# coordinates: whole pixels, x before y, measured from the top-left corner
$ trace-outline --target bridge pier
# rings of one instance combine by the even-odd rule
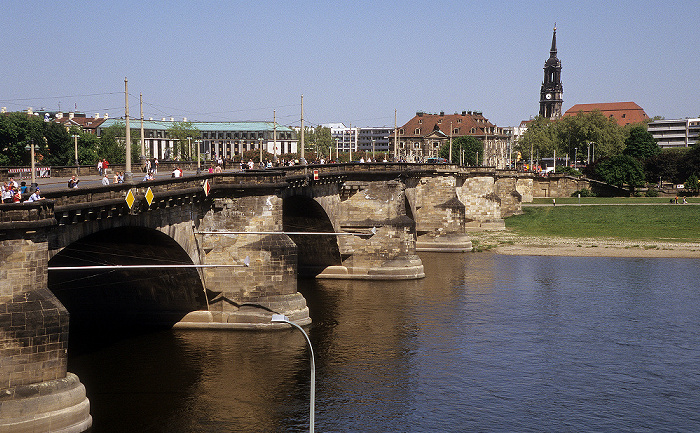
[[[54,295],[48,289],[47,276],[48,259],[47,228],[51,220],[50,209],[39,204],[21,209],[17,207],[17,212],[26,212],[27,230],[2,230],[0,237],[0,340],[0,431],[82,432],[88,429],[92,423],[84,387],[75,375],[67,372],[68,312]]]
[[[343,236],[338,238],[341,260],[341,265],[327,267],[316,278],[392,280],[423,278],[425,276],[422,262],[416,254],[415,233],[415,223],[406,213],[403,184],[397,181],[349,181],[344,184],[340,194],[341,200],[338,205],[339,227],[340,231],[367,234],[373,229],[377,232],[371,236]]]
[[[465,232],[466,220],[466,205],[458,198],[457,190],[463,179],[452,176],[425,176],[407,180],[406,195],[416,222],[417,239],[416,244],[416,251],[451,252],[464,252],[472,250],[472,242]]]
[[[249,267],[221,267],[203,268],[201,275],[208,298],[208,310],[188,313],[176,326],[182,328],[209,328],[252,329],[273,327],[270,321],[272,312],[283,314],[299,324],[307,324],[311,322],[305,299],[297,290],[297,257],[296,246],[286,234],[198,234],[198,240],[202,265],[242,264],[247,257],[249,261]],[[204,215],[196,229],[200,232],[230,231],[243,232],[271,232],[282,231],[282,199],[273,194],[227,198],[215,198],[213,208]]]

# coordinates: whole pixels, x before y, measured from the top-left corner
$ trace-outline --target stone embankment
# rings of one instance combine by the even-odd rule
[[[602,257],[648,257],[671,258],[700,258],[700,242],[676,242],[665,240],[624,240],[608,238],[576,238],[523,236],[507,230],[500,231],[486,231],[470,233],[475,251],[492,250],[499,254],[520,255]]]

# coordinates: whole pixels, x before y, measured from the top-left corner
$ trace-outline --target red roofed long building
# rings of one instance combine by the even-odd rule
[[[576,116],[579,112],[586,113],[590,113],[596,111],[600,111],[604,116],[615,119],[619,126],[624,126],[630,124],[640,123],[650,119],[642,108],[634,102],[615,102],[612,103],[577,104],[573,106],[564,113],[564,116]]]
[[[415,116],[405,124],[398,128],[398,157],[411,162],[438,156],[438,151],[443,144],[449,142],[449,137],[473,136],[484,142],[484,159],[481,163],[488,166],[493,166],[497,168],[504,168],[507,160],[507,137],[503,130],[490,122],[483,116],[482,112],[464,111],[460,113],[450,114],[441,113],[435,114],[417,112]]]

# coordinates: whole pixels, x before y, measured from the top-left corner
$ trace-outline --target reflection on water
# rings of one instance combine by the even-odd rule
[[[700,431],[700,372],[700,295],[696,287],[700,276],[700,260],[500,256],[488,253],[444,255],[422,254],[427,279],[399,282],[300,281],[300,289],[308,301],[314,323],[309,331],[316,355],[317,379],[316,402],[316,431],[398,432]],[[309,362],[304,340],[298,331],[281,332],[168,331],[136,337],[69,358],[69,369],[79,374],[91,400],[95,432],[129,431],[168,432],[257,431],[303,432],[308,430]]]

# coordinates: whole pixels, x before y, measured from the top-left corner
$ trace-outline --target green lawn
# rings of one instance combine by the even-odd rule
[[[579,202],[582,204],[636,204],[649,203],[668,204],[672,197],[596,197],[582,197]],[[577,197],[559,197],[555,199],[557,204],[578,204],[579,200]],[[532,204],[552,204],[552,198],[534,198]],[[688,203],[700,203],[700,197],[686,197]],[[683,200],[680,196],[678,200]]]
[[[523,207],[524,214],[505,219],[506,227],[521,235],[575,237],[602,237],[635,240],[684,241],[700,241],[700,206],[667,205],[621,206],[569,206]]]

